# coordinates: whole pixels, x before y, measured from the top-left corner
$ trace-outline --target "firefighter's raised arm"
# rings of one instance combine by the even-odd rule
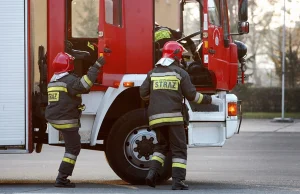
[[[74,96],[75,95],[84,93],[88,93],[90,89],[93,85],[95,82],[98,75],[99,70],[105,63],[105,58],[102,56],[96,60],[96,61],[89,69],[86,75],[84,75],[80,78],[76,79],[73,83],[68,86],[68,88],[69,94]]]

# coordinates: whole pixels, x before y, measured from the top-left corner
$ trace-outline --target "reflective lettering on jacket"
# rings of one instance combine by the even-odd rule
[[[160,28],[159,30],[155,32],[155,42],[158,41],[162,39],[170,39],[172,35],[169,29],[167,28]]]
[[[66,83],[62,82],[52,82],[54,83],[49,83],[48,86],[48,101],[51,102],[55,102],[59,101],[59,92],[66,92],[67,94],[68,90],[67,92],[67,87]]]
[[[166,73],[153,73],[149,76],[151,76],[151,81],[153,81],[153,90],[165,89],[170,90],[178,90],[180,84],[181,76],[175,72],[168,72]]]

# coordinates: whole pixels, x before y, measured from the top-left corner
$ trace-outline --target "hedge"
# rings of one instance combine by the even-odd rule
[[[244,86],[238,86],[231,92],[236,94],[239,100],[242,100],[242,106],[243,112],[281,112],[282,92],[282,88],[256,88]],[[285,89],[285,112],[300,112],[300,88],[292,88],[290,89]]]

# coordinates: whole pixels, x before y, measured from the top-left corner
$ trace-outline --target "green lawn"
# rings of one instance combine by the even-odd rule
[[[243,112],[243,118],[261,119],[271,119],[279,117],[281,118],[281,112]],[[287,118],[289,118],[300,119],[300,112],[296,112],[298,113],[284,113],[284,117]]]

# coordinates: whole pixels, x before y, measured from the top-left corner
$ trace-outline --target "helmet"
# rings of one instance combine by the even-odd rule
[[[61,53],[58,53],[54,60],[52,64],[54,71],[55,74],[57,74],[72,71],[74,70],[74,57],[64,52],[59,52]]]
[[[182,58],[182,54],[188,51],[182,46],[182,45],[175,41],[168,41],[170,42],[166,42],[163,48],[162,53],[162,58],[155,64],[159,64],[163,66],[167,66],[171,65],[174,61],[178,61],[180,62]]]

